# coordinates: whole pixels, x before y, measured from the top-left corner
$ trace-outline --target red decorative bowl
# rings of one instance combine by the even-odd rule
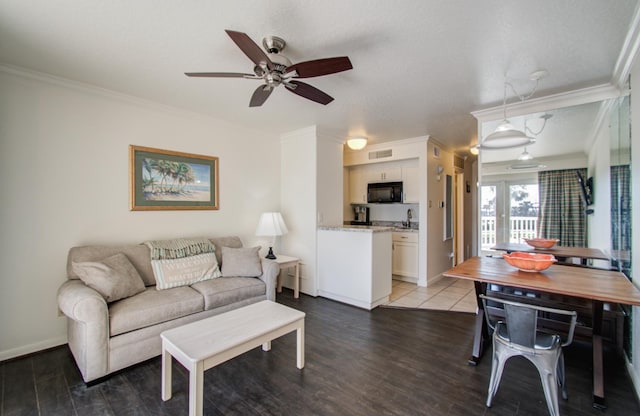
[[[539,272],[545,270],[558,260],[553,255],[523,252],[514,252],[510,254],[502,254],[506,262],[522,271],[529,272]]]
[[[553,239],[537,238],[527,239],[525,238],[524,240],[527,244],[536,248],[545,248],[545,249],[553,247],[555,244],[559,242],[559,240],[557,239]]]

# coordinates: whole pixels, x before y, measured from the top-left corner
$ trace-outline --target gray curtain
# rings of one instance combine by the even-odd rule
[[[582,200],[580,186],[575,172],[579,172],[586,180],[586,169],[569,169],[554,171],[538,172],[539,200],[540,208],[538,214],[538,233],[541,238],[555,238],[560,240],[557,245],[582,247],[586,247],[586,220],[585,207]]]

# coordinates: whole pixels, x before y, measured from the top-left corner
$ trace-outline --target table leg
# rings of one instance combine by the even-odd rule
[[[300,263],[296,262],[295,268],[294,297],[295,299],[299,298],[300,275]]]
[[[474,330],[474,340],[472,354],[467,363],[474,366],[477,365],[484,352],[483,349],[485,337],[488,333],[487,331],[483,305],[480,295],[486,293],[486,284],[476,281],[474,281],[478,309],[475,321]]]
[[[189,416],[203,416],[203,383],[204,361],[199,361],[189,370]]]
[[[161,396],[163,401],[171,400],[172,394],[172,357],[170,353],[165,349],[163,344],[162,355],[162,387]]]
[[[603,354],[602,331],[603,309],[603,302],[594,300],[592,304],[593,312],[593,330],[592,337],[593,359],[593,408],[603,409],[606,408],[604,389],[603,372]]]
[[[280,268],[280,269],[277,276],[277,293],[281,293],[282,291],[282,268]]]
[[[271,341],[269,341],[262,344],[262,350],[265,351],[270,351],[271,349]]]
[[[302,321],[300,327],[296,330],[297,342],[297,368],[301,370],[304,366],[305,356],[305,348],[304,344],[305,340],[304,329],[304,321]]]

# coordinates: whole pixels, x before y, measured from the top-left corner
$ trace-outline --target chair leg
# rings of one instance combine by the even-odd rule
[[[487,399],[486,404],[487,407],[491,407],[492,400],[497,392],[499,386],[505,363],[509,356],[503,356],[500,354],[495,352],[495,346],[493,355],[491,375],[489,386]]]
[[[563,353],[561,351],[559,356],[557,368],[558,382],[559,387],[560,385],[563,400],[567,400],[568,396],[566,386],[566,378]]]
[[[543,382],[543,388],[549,412],[551,416],[555,416],[559,415],[558,395],[556,375],[549,373],[546,374],[541,374],[541,378]]]

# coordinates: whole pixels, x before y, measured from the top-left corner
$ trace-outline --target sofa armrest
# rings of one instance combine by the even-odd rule
[[[103,321],[106,317],[108,322],[108,310],[106,301],[97,291],[87,286],[79,280],[68,280],[58,289],[58,307],[67,317],[76,321],[89,322],[94,322]]]
[[[106,301],[99,293],[79,280],[68,280],[58,289],[58,308],[68,317],[67,326],[68,344],[85,382],[91,381],[106,375],[109,371],[108,351],[109,347],[109,314]]]
[[[258,276],[259,279],[263,281],[266,285],[266,292],[267,300],[276,301],[276,292],[277,280],[280,269],[279,264],[275,262],[265,259],[261,259],[262,265],[262,275]]]

